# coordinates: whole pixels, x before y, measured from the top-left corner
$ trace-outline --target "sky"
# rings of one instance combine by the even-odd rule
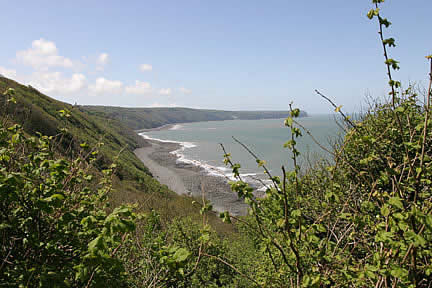
[[[309,113],[327,113],[333,109],[315,93],[317,88],[349,113],[364,108],[366,96],[383,99],[388,92],[382,48],[378,38],[378,24],[365,16],[373,4],[368,0],[257,1],[253,0],[194,0],[147,0],[104,1],[92,0],[56,1],[40,0],[36,1],[0,0],[1,16],[0,74],[36,88],[49,96],[72,104],[141,107],[175,106],[231,110],[287,110],[290,102]],[[432,54],[432,44],[430,16],[432,0],[392,0],[384,3],[380,12],[394,24],[385,31],[385,36],[395,38],[397,47],[390,50],[390,55],[400,62],[401,69],[393,77],[406,85],[413,82],[426,85],[428,65],[424,56]]]

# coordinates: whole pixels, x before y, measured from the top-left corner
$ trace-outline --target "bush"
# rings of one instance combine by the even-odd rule
[[[432,56],[426,56],[431,65],[430,83],[425,95],[426,102],[422,105],[413,88],[402,90],[400,82],[393,80],[391,71],[399,69],[398,62],[388,57],[388,48],[394,46],[394,38],[384,39],[383,30],[391,23],[380,15],[379,4],[384,1],[374,1],[374,8],[368,14],[368,18],[377,18],[388,72],[391,100],[387,103],[374,105],[359,121],[351,120],[328,98],[317,91],[319,95],[330,101],[342,118],[347,132],[342,142],[329,152],[333,158],[332,165],[319,164],[302,175],[297,161],[300,153],[297,149],[296,140],[306,130],[295,121],[299,114],[299,109],[291,109],[291,116],[285,120],[285,124],[291,131],[291,138],[283,145],[291,151],[294,169],[283,173],[282,179],[269,176],[274,185],[266,191],[265,199],[256,198],[251,187],[243,181],[239,173],[240,164],[232,163],[230,154],[225,153],[225,162],[230,165],[238,181],[231,183],[232,189],[249,204],[251,214],[241,226],[253,240],[255,253],[262,253],[269,258],[259,269],[261,276],[260,285],[271,287],[289,286],[294,287],[429,287],[432,282],[432,179],[432,129],[431,112]],[[226,222],[230,220],[229,214],[225,213],[220,215]],[[257,159],[258,166],[264,166],[265,162]]]
[[[56,155],[53,148],[55,144],[54,138],[45,136],[26,138],[20,126],[15,125],[7,129],[0,124],[0,230],[2,263],[0,267],[0,281],[4,286],[47,287],[98,287],[110,282],[111,288],[124,286],[124,273],[123,262],[115,256],[126,237],[135,227],[134,221],[135,216],[129,207],[118,207],[108,214],[106,196],[111,187],[110,177],[113,167],[105,171],[99,184],[92,184],[93,175],[88,173],[89,165],[94,159],[86,159],[82,156],[70,161]],[[97,189],[89,189],[95,185]],[[90,153],[93,158],[95,153]]]

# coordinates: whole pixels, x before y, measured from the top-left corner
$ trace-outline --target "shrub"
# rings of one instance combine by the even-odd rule
[[[94,160],[95,152],[90,153],[88,158],[81,156],[68,162],[54,152],[55,138],[45,136],[27,138],[19,125],[6,128],[0,123],[0,226],[1,250],[0,282],[7,286],[44,287],[98,287],[108,283],[120,288],[124,283],[123,262],[116,257],[117,251],[127,236],[135,227],[134,221],[135,215],[128,206],[119,207],[108,213],[106,196],[111,187],[110,179],[114,166],[104,171],[99,184],[93,184],[93,175],[89,173],[90,163]]]
[[[265,198],[256,198],[251,187],[243,181],[239,172],[240,165],[232,162],[229,154],[225,152],[225,162],[231,166],[237,181],[231,183],[232,189],[249,204],[251,214],[242,225],[255,243],[256,253],[265,253],[269,260],[264,265],[274,268],[263,274],[259,284],[271,287],[289,286],[294,287],[429,287],[432,282],[432,265],[430,260],[432,255],[432,154],[431,143],[432,129],[431,112],[432,56],[426,56],[431,66],[429,87],[425,94],[426,101],[423,105],[412,87],[403,91],[400,82],[393,80],[391,71],[399,69],[398,62],[388,56],[388,48],[394,46],[394,38],[384,39],[382,31],[392,23],[381,16],[379,6],[382,1],[373,0],[374,8],[368,13],[368,17],[378,19],[380,40],[384,50],[391,100],[387,103],[374,105],[359,121],[353,121],[341,111],[341,106],[337,106],[321,93],[316,92],[329,101],[341,115],[347,132],[342,143],[329,152],[333,158],[333,165],[319,164],[301,176],[298,161],[297,138],[306,130],[295,120],[299,115],[299,109],[291,109],[291,116],[284,121],[291,132],[291,138],[283,145],[291,151],[294,168],[291,172],[283,170],[282,179],[270,175],[264,166],[265,162],[259,159],[250,151],[260,167],[264,167],[274,187],[267,189]],[[231,218],[226,212],[220,216],[228,222]],[[260,270],[265,271],[266,267],[261,266]]]

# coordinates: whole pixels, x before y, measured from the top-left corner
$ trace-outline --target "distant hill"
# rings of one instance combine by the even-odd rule
[[[270,119],[285,118],[289,115],[289,111],[234,111],[212,110],[184,108],[130,108],[106,106],[82,106],[90,114],[118,120],[130,128],[136,130],[153,128],[168,124],[207,121],[229,120],[238,119],[242,120],[265,119]],[[302,111],[300,116],[307,116],[306,112]]]

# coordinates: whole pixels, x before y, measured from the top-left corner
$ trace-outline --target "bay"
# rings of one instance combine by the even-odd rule
[[[288,170],[293,168],[292,154],[290,150],[282,146],[290,139],[290,129],[284,126],[284,119],[265,119],[261,120],[238,120],[216,121],[177,124],[168,129],[151,131],[140,134],[147,138],[163,141],[181,143],[182,149],[173,152],[179,156],[179,161],[191,163],[203,167],[209,174],[232,177],[231,169],[223,164],[223,152],[220,143],[224,145],[225,149],[230,153],[234,162],[242,165],[240,170],[243,175],[265,179],[262,167],[258,167],[254,158],[240,145],[234,141],[233,136],[251,149],[260,159],[266,161],[266,165],[273,176],[280,176],[282,164]],[[330,149],[332,145],[341,135],[341,128],[337,125],[334,115],[313,115],[306,117],[298,118],[297,121],[310,131],[317,142]],[[301,153],[299,160],[303,167],[307,166],[320,158],[330,159],[330,155],[317,145],[307,133],[302,130],[303,136],[297,139],[297,148]]]

